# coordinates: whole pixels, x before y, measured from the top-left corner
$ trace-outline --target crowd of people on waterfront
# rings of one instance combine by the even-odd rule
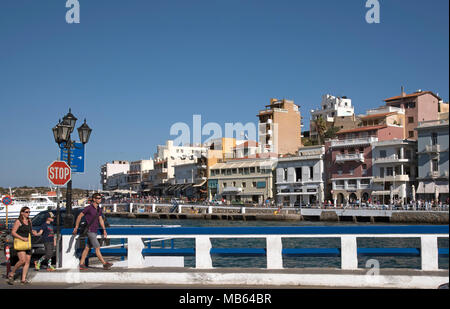
[[[389,203],[384,203],[380,201],[373,201],[370,199],[367,201],[353,200],[355,201],[346,201],[343,203],[336,203],[332,200],[326,200],[322,203],[318,202],[302,204],[296,203],[292,204],[286,203],[281,204],[277,203],[272,199],[268,199],[261,203],[245,203],[241,201],[230,201],[223,198],[217,200],[199,199],[183,197],[182,198],[151,196],[124,196],[108,198],[103,201],[106,204],[127,204],[131,203],[148,204],[172,204],[210,206],[239,206],[263,208],[281,208],[285,207],[304,208],[332,209],[362,209],[385,210],[405,210],[428,211],[449,211],[449,197],[445,202],[433,200],[427,200],[419,199],[415,201],[410,201],[406,204],[400,199],[396,199]]]

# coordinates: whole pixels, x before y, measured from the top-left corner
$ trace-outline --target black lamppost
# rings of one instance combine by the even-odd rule
[[[55,141],[61,149],[67,149],[68,158],[67,162],[70,167],[71,165],[71,149],[74,149],[76,147],[75,142],[71,138],[71,134],[74,130],[77,119],[71,112],[71,110],[69,107],[69,113],[64,116],[62,121],[60,120],[58,124],[54,127],[52,129],[54,136]],[[67,228],[73,228],[72,201],[72,180],[70,180],[67,185],[66,198],[66,214],[64,222],[66,223],[63,225]],[[81,143],[84,145],[88,142],[92,129],[86,124],[86,120],[84,120],[84,123],[77,129]],[[57,224],[59,225],[59,221]]]

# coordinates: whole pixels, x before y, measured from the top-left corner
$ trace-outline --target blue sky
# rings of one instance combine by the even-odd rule
[[[351,98],[358,114],[383,104],[383,99],[399,94],[402,84],[408,93],[419,89],[435,91],[448,102],[449,66],[449,0],[410,0],[406,1],[380,0],[381,24],[367,24],[365,0],[313,0],[147,0],[80,0],[80,24],[66,24],[65,17],[67,10],[64,0],[1,0],[0,5],[0,101],[1,107],[0,138],[2,149],[0,164],[0,186],[47,186],[46,168],[59,154],[50,129],[71,109],[80,126],[84,117],[93,131],[90,142],[86,146],[86,173],[73,176],[73,187],[96,189],[100,184],[100,165],[111,160],[138,160],[152,157],[157,145],[176,137],[169,134],[171,124],[185,121],[192,129],[192,114],[201,114],[203,123],[216,122],[224,128],[225,122],[257,122],[256,114],[268,104],[270,97],[292,99],[300,106],[306,129],[309,124],[309,110],[319,107],[322,95],[328,93]]]

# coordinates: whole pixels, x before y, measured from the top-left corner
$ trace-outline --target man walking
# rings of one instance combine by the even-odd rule
[[[88,245],[84,249],[81,256],[79,268],[81,270],[86,270],[85,260],[91,248],[94,248],[96,255],[100,261],[103,265],[103,268],[107,270],[111,269],[112,264],[105,261],[100,251],[100,246],[99,242],[97,238],[97,232],[100,225],[103,230],[103,235],[106,239],[107,234],[103,218],[102,217],[102,210],[99,205],[101,201],[102,197],[100,193],[94,193],[92,196],[92,203],[83,210],[79,215],[76,220],[75,227],[73,231],[73,235],[76,235],[82,218],[85,216],[88,226],[88,231],[87,235],[88,239]]]

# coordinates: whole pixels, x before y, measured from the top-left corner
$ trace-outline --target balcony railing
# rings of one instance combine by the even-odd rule
[[[343,140],[332,140],[331,143],[331,147],[339,147],[348,146],[361,145],[370,144],[378,141],[378,138],[376,137],[368,137],[366,138],[347,139]]]
[[[430,153],[439,153],[440,151],[440,145],[438,144],[434,145],[426,145],[425,148],[425,152]]]
[[[336,162],[355,161],[365,162],[364,161],[364,155],[361,153],[356,153],[354,154],[340,154],[336,155]]]
[[[384,157],[379,157],[374,159],[374,163],[376,164],[383,163],[402,162],[409,162],[410,160],[410,158],[405,157],[401,157],[401,158],[397,155],[390,155],[392,156]]]
[[[390,182],[399,181],[397,182],[403,181],[405,182],[410,181],[410,176],[408,175],[397,175],[395,176],[375,177],[373,181],[376,182]]]

